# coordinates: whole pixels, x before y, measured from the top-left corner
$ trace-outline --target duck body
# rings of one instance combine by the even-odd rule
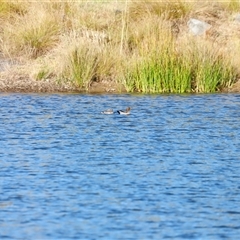
[[[129,107],[127,108],[125,109],[127,110],[118,110],[117,113],[123,115],[129,115],[130,113],[131,108]]]
[[[106,110],[101,112],[101,114],[109,114],[107,115],[112,114],[114,113],[112,109],[108,109]]]

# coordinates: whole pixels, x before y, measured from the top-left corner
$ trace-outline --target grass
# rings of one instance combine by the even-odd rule
[[[173,0],[175,1],[167,0],[169,1],[162,0],[156,1],[146,0],[138,1],[136,0],[131,2],[133,3],[130,6],[130,10],[129,8],[131,18],[135,20],[145,18],[146,16],[150,17],[154,16],[163,17],[166,19],[178,19],[186,16],[191,10],[192,5],[189,1],[186,5],[186,2],[179,0]]]
[[[192,67],[181,58],[180,58],[173,53],[171,49],[167,49],[162,52],[156,52],[152,53],[149,57],[142,60],[138,62],[128,70],[126,79],[127,79],[126,85],[128,90],[133,92],[156,93],[182,93],[191,92],[191,75]]]
[[[211,55],[211,52],[207,51],[205,53],[201,55],[198,51],[198,55],[197,55],[194,63],[195,67],[194,77],[195,87],[194,85],[195,92],[204,92],[209,93],[218,91],[225,87],[229,87],[236,79],[237,75],[234,73],[234,69],[235,68],[231,67],[230,63],[225,60],[222,59],[221,56]]]
[[[13,15],[11,21],[6,23],[6,26],[3,30],[3,39],[6,39],[4,47],[9,53],[13,56],[25,55],[27,57],[36,58],[42,55],[52,48],[57,43],[60,32],[60,25],[58,20],[56,17],[45,12],[46,9],[40,4],[38,10],[35,5],[30,9],[23,15]]]
[[[8,18],[15,14],[20,15],[24,15],[26,12],[26,4],[18,2],[19,1],[12,2],[14,1],[8,1],[0,0],[0,18]]]
[[[36,79],[56,78],[56,80],[69,81],[80,89],[89,90],[93,82],[114,81],[125,86],[126,90],[130,92],[159,93],[216,92],[232,85],[240,75],[238,68],[240,62],[240,58],[234,57],[234,61],[230,58],[239,50],[237,31],[227,31],[228,27],[224,27],[224,20],[227,26],[232,24],[229,20],[233,14],[239,11],[239,1],[233,0],[227,2],[207,1],[192,0],[190,4],[180,0],[156,1],[145,0],[141,1],[128,0],[122,1],[72,1],[46,2],[19,1],[11,2],[0,0],[0,50],[3,56],[19,59],[30,66],[29,62],[38,63],[32,66],[40,66],[39,70],[34,69]],[[213,31],[208,35],[194,37],[189,34],[186,23],[190,17],[201,19],[213,25],[223,25],[223,27]],[[30,76],[33,69],[29,69]]]
[[[228,1],[224,1],[221,3],[223,6],[225,8],[230,11],[237,12],[239,12],[240,6],[240,1],[238,0],[230,0]]]
[[[208,57],[205,59],[201,58],[195,59],[192,66],[190,61],[181,57],[174,56],[173,53],[170,58],[167,51],[166,53],[154,54],[148,59],[143,60],[131,67],[127,73],[126,78],[127,79],[126,84],[127,90],[131,92],[158,93],[187,93],[194,92],[203,93],[201,92],[209,93],[218,91],[226,87],[230,87],[236,78],[236,74],[234,74],[234,69],[230,67],[230,65],[225,66],[225,63],[220,59],[214,60]]]
[[[96,77],[96,70],[98,63],[98,58],[91,51],[91,50],[83,48],[78,48],[80,49],[75,49],[70,57],[70,67],[69,65],[70,74],[71,78],[76,81],[76,82],[80,88],[84,88],[88,90],[89,87],[91,83]]]

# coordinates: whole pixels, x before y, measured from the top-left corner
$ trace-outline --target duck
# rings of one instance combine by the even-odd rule
[[[124,115],[129,115],[130,113],[131,108],[129,107],[127,107],[126,110],[118,110],[117,113]]]
[[[101,112],[101,114],[113,114],[113,112],[114,114],[113,109],[108,109],[106,110]]]

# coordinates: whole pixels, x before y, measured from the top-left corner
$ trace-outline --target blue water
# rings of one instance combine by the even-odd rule
[[[240,233],[240,95],[234,94],[194,95],[107,95],[57,94],[50,95],[26,94],[0,94],[0,239],[44,239],[48,240],[65,239],[239,239]],[[131,114],[127,116],[117,115],[101,115],[100,111],[110,108],[117,110],[126,108],[132,106]]]

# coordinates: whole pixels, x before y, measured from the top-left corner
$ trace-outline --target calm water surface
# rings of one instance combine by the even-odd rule
[[[201,95],[90,95],[69,94],[71,95],[1,94],[0,100],[0,239],[44,239],[48,240],[65,239],[239,239],[240,230],[240,95],[231,94]],[[133,108],[130,116],[117,115],[101,115],[101,111],[108,108],[123,109],[129,105]]]

